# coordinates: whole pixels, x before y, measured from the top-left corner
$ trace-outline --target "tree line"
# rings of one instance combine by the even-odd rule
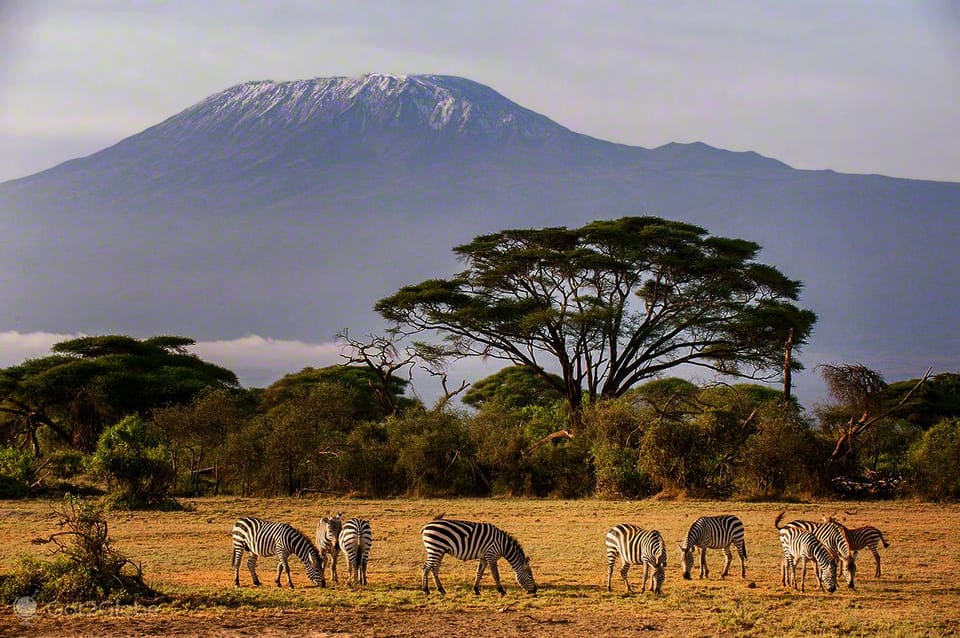
[[[391,327],[360,341],[343,332],[345,365],[293,372],[266,388],[241,388],[234,373],[190,354],[191,339],[175,335],[143,339],[111,334],[56,343],[51,354],[0,371],[0,494],[11,496],[58,485],[108,487],[116,504],[135,507],[164,505],[175,494],[287,494],[322,491],[370,496],[499,494],[571,497],[593,495],[639,498],[663,492],[719,497],[762,498],[917,494],[938,499],[960,495],[960,387],[957,374],[945,373],[889,384],[878,373],[856,364],[819,366],[833,400],[808,412],[791,396],[790,373],[803,367],[797,358],[816,323],[816,314],[796,305],[802,284],[755,260],[760,247],[748,241],[712,236],[699,227],[649,216],[594,222],[583,227],[501,231],[453,249],[467,267],[453,277],[407,286],[374,306]],[[472,385],[447,386],[446,363],[470,355],[504,361],[503,370]],[[417,365],[440,377],[445,396],[433,407],[408,397],[409,370]],[[709,370],[735,382],[701,387],[671,375],[680,365]],[[780,381],[780,390],[758,382]]]

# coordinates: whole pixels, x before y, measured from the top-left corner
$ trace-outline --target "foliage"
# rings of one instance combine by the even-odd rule
[[[253,408],[250,393],[224,388],[208,388],[200,392],[190,403],[178,404],[156,410],[153,416],[154,423],[170,443],[171,455],[179,491],[184,494],[195,495],[209,491],[219,493],[224,468],[231,460],[223,443],[226,437],[242,429],[246,421],[252,416]]]
[[[30,556],[22,557],[14,572],[0,579],[0,595],[5,600],[14,600],[22,596],[31,596],[38,602],[79,602],[109,600],[118,603],[133,602],[137,597],[157,595],[143,582],[142,568],[112,547],[108,532],[108,523],[101,507],[68,494],[61,508],[57,510],[59,531],[46,538],[36,539],[35,544],[53,543],[57,557],[51,561],[42,561]]]
[[[264,451],[270,461],[271,471],[275,479],[274,487],[277,492],[291,495],[303,488],[315,488],[326,483],[330,476],[336,476],[335,458],[344,450],[347,436],[355,425],[352,409],[354,397],[350,390],[337,383],[319,382],[311,387],[294,389],[290,399],[273,407],[263,418],[269,430]]]
[[[735,481],[741,498],[767,498],[784,496],[805,497],[822,493],[826,479],[822,471],[823,460],[826,456],[826,450],[813,434],[810,421],[803,414],[798,407],[791,403],[770,402],[762,406],[758,416],[756,432],[747,438],[736,468]]]
[[[133,509],[160,507],[168,507],[174,504],[168,496],[174,477],[174,469],[169,446],[155,426],[137,416],[128,416],[103,432],[89,461],[89,468],[94,474],[108,479],[114,485],[109,498],[115,507]]]
[[[562,380],[554,374],[550,383],[530,367],[522,366],[508,366],[489,376],[476,382],[467,390],[462,399],[464,404],[477,408],[491,401],[497,401],[502,407],[520,408],[528,406],[550,406],[564,397],[555,389],[562,386]]]
[[[460,415],[449,411],[408,410],[404,415],[389,418],[386,422],[387,437],[398,444],[395,469],[402,479],[405,493],[418,496],[458,495],[471,495],[479,493],[474,448]]]
[[[38,431],[49,432],[59,441],[83,452],[92,451],[104,427],[128,415],[137,413],[147,415],[157,407],[188,401],[207,387],[238,387],[237,379],[233,371],[205,362],[185,350],[194,341],[181,337],[158,337],[142,340],[124,336],[109,335],[74,339],[54,344],[52,356],[26,361],[20,365],[0,370],[0,413],[8,429],[31,444],[35,454],[40,456]]]
[[[914,474],[913,487],[917,494],[925,497],[939,499],[953,499],[960,498],[960,418],[952,418],[942,420],[925,432],[910,453],[910,460]]]
[[[353,419],[357,421],[382,419],[390,413],[376,396],[381,384],[380,380],[372,370],[365,366],[355,365],[336,365],[317,369],[309,367],[295,373],[286,375],[272,384],[265,390],[261,408],[267,411],[278,405],[302,395],[304,390],[308,391],[318,384],[338,384],[349,390],[351,401],[350,406]],[[390,402],[403,408],[410,407],[415,402],[403,396],[409,381],[392,375],[388,381],[387,391],[390,395]]]
[[[960,373],[942,373],[934,376],[921,385],[898,412],[903,419],[925,430],[946,418],[960,417]],[[917,379],[889,383],[883,399],[886,404],[893,405],[912,388],[917,384]]]
[[[589,401],[620,396],[636,384],[685,363],[737,375],[768,376],[782,365],[782,348],[792,329],[797,348],[805,342],[817,317],[794,305],[802,284],[784,276],[773,267],[753,261],[761,247],[748,241],[706,235],[704,228],[646,216],[594,222],[578,229],[510,230],[478,237],[454,250],[468,268],[449,280],[434,279],[406,287],[377,303],[376,310],[399,329],[413,332],[440,331],[458,355],[496,358],[531,368],[567,399],[573,417],[579,415],[584,390]],[[546,372],[549,367],[559,370],[560,384]]]

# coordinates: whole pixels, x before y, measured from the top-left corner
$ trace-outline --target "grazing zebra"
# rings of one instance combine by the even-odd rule
[[[780,511],[774,522],[775,527],[779,530],[785,527],[797,528],[814,534],[818,539],[837,561],[838,573],[845,574],[848,587],[854,589],[856,570],[855,555],[850,547],[849,531],[846,527],[831,518],[823,522],[804,520],[794,520],[781,527],[780,522],[786,512]]]
[[[709,573],[706,561],[706,552],[708,548],[723,550],[726,561],[721,577],[727,577],[732,560],[731,544],[735,547],[741,566],[741,576],[745,578],[745,564],[747,553],[744,538],[744,527],[742,521],[733,514],[709,517],[701,517],[692,524],[683,543],[678,545],[681,552],[681,564],[684,579],[690,580],[693,561],[693,553],[696,548],[700,547],[699,568],[700,579],[707,577]]]
[[[859,551],[863,549],[869,549],[874,557],[876,565],[875,577],[880,578],[881,574],[880,555],[878,551],[878,542],[885,548],[889,547],[889,543],[885,539],[879,529],[871,526],[866,526],[862,527],[848,529],[847,533],[851,549],[855,558]]]
[[[255,569],[259,556],[278,556],[278,562],[276,585],[281,588],[281,575],[285,569],[290,588],[294,587],[290,573],[288,558],[293,553],[303,562],[307,575],[314,584],[325,588],[322,566],[322,560],[317,549],[308,538],[288,524],[268,521],[251,517],[238,519],[232,530],[233,544],[233,559],[232,564],[235,571],[235,586],[240,586],[239,573],[243,551],[251,552],[247,564],[252,577],[254,586],[261,586]]]
[[[803,561],[801,584],[799,590],[805,592],[805,579],[807,571],[807,562],[812,561],[818,566],[817,576],[820,587],[831,593],[835,592],[837,587],[836,576],[837,564],[835,559],[813,533],[794,527],[787,526],[779,529],[779,536],[784,556],[782,567],[782,584],[788,587],[791,574],[793,586],[797,590],[796,575],[796,565],[798,561]]]
[[[327,556],[330,557],[331,576],[334,583],[338,583],[337,563],[340,550],[339,537],[342,527],[342,512],[338,512],[335,516],[327,517],[321,517],[316,530],[316,542],[321,558],[321,572],[325,569]]]
[[[444,555],[448,553],[463,561],[478,559],[479,563],[473,590],[476,595],[480,592],[479,584],[485,568],[489,567],[498,592],[502,595],[506,593],[500,581],[497,560],[502,557],[513,567],[518,584],[529,593],[535,594],[537,589],[527,556],[518,542],[510,535],[492,524],[467,521],[439,519],[428,523],[420,530],[427,556],[422,573],[422,590],[429,594],[428,576],[432,572],[437,589],[442,594],[446,593],[439,578],[439,568]]]
[[[366,572],[370,549],[373,541],[371,527],[368,521],[360,518],[354,518],[347,521],[343,526],[339,536],[339,544],[345,553],[350,570],[350,581],[355,584],[366,585],[367,581]]]
[[[629,524],[618,524],[607,532],[605,539],[608,568],[607,590],[612,591],[612,577],[615,563],[618,557],[622,560],[621,574],[628,592],[632,591],[627,575],[631,564],[643,564],[643,580],[641,592],[645,592],[649,573],[651,591],[657,594],[661,593],[667,560],[666,546],[658,530],[646,530],[638,526]]]

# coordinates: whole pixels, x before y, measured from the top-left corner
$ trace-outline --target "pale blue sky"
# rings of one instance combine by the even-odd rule
[[[576,131],[616,142],[652,147],[673,141],[698,141],[733,150],[752,150],[798,167],[960,182],[960,1],[747,0],[725,1],[446,1],[281,0],[276,2],[85,0],[0,0],[0,181],[26,175],[74,157],[86,155],[140,131],[231,85],[254,79],[287,80],[371,72],[452,74],[474,79]]]

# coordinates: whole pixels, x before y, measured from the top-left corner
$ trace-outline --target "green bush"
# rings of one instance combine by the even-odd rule
[[[113,506],[130,509],[173,506],[173,502],[168,494],[175,477],[174,469],[169,448],[158,431],[149,423],[134,415],[126,418],[104,430],[98,441],[96,449],[89,461],[89,469],[95,474],[107,479],[113,485],[108,497]]]
[[[955,499],[960,497],[960,418],[951,418],[942,420],[925,432],[912,449],[910,455],[914,489],[918,495],[938,499]]]

